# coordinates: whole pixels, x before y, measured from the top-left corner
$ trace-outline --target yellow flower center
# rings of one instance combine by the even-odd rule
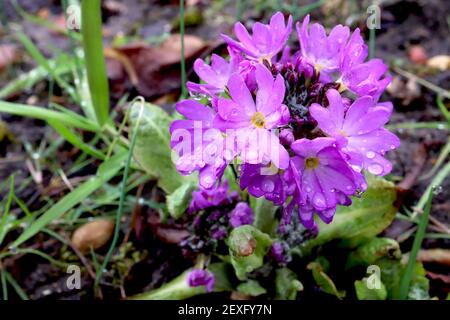
[[[264,115],[260,112],[255,112],[251,118],[251,123],[257,128],[264,128],[266,120]]]
[[[310,158],[306,158],[305,163],[306,168],[309,169],[315,169],[319,164],[319,159],[316,157],[308,157]]]

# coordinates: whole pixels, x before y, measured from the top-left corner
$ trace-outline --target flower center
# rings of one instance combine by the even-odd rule
[[[319,159],[316,157],[308,157],[310,158],[306,158],[305,163],[306,168],[309,169],[315,169],[319,164]]]
[[[257,128],[264,128],[265,124],[265,116],[260,112],[255,112],[251,118],[251,123]]]

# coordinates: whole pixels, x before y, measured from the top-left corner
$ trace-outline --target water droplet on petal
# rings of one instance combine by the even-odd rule
[[[262,185],[261,187],[263,191],[269,193],[273,191],[275,186],[274,187],[274,182],[270,179],[266,178],[262,183]]]
[[[383,171],[383,167],[379,164],[375,163],[373,163],[368,166],[368,171],[372,174],[376,175],[380,175]]]
[[[393,146],[392,144],[390,147],[391,150],[394,150],[395,148],[394,144]]]
[[[369,151],[366,153],[366,157],[370,159],[373,159],[375,157],[375,153],[373,151]]]
[[[309,186],[305,186],[307,187],[305,188],[307,193],[310,193],[312,191],[310,187]]]
[[[326,206],[325,197],[320,193],[315,193],[314,197],[313,198],[313,203],[315,207],[321,208],[325,208]]]

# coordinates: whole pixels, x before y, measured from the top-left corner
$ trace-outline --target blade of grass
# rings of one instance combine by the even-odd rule
[[[7,282],[9,282],[9,283],[16,292],[19,297],[23,300],[29,300],[28,296],[11,275],[10,273],[5,270],[3,270],[3,272],[5,275]]]
[[[430,191],[431,193],[433,189],[437,187],[442,186],[441,185],[446,177],[450,174],[450,160],[439,172],[433,179],[420,199],[418,203],[412,216],[414,218],[415,218],[418,212],[422,210],[427,202],[427,196]]]
[[[88,1],[82,1],[82,29],[83,45],[85,57],[85,62],[91,98],[97,119],[98,124],[102,126],[108,121],[109,115],[109,91],[108,82],[106,76],[106,70],[105,61],[103,53],[102,32],[101,9],[101,0],[90,0]]]
[[[103,160],[105,159],[105,155],[101,152],[95,148],[88,144],[86,144],[74,133],[70,129],[63,125],[57,122],[53,121],[48,121],[49,124],[63,137],[70,143],[81,150],[87,154],[97,158]]]
[[[42,230],[46,225],[59,218],[86,198],[101,187],[122,169],[127,154],[124,152],[116,155],[105,161],[99,168],[96,176],[85,182],[79,186],[56,203],[51,209],[46,212],[29,226],[13,243],[11,247],[16,248],[23,243]]]
[[[4,209],[3,208],[2,218],[0,222],[0,243],[1,245],[8,231],[7,222],[8,222],[9,214],[10,209],[14,195],[14,184],[15,178],[14,180],[14,175],[11,175],[10,178],[9,190],[7,200]]]
[[[449,111],[444,104],[440,96],[438,95],[436,99],[436,102],[441,112],[447,121],[450,123],[450,113]]]
[[[409,123],[401,123],[397,124],[387,125],[387,128],[391,130],[400,129],[433,129],[444,130],[448,130],[450,129],[450,125],[444,122],[411,122]]]
[[[438,170],[450,154],[450,139],[449,137],[448,141],[444,147],[442,148],[437,160],[436,161],[432,169],[427,173],[421,177],[420,176],[419,180],[425,180],[430,178],[435,175]]]
[[[51,76],[58,84],[62,88],[66,91],[75,102],[80,103],[81,100],[77,93],[75,89],[70,85],[54,71],[51,67],[48,61],[39,50],[29,37],[19,29],[16,32],[16,34],[18,39],[22,44],[33,59],[48,72]]]
[[[8,301],[8,291],[6,277],[5,271],[2,269],[0,269],[0,274],[2,289],[2,300],[6,301],[7,299]]]
[[[39,119],[45,121],[56,121],[69,126],[75,127],[89,131],[94,132],[100,131],[100,128],[93,122],[81,116],[74,113],[68,114],[40,107],[8,102],[0,100],[0,112],[3,112],[20,116],[29,117]]]
[[[428,222],[431,209],[431,205],[433,196],[433,190],[429,190],[426,194],[427,200],[424,212],[420,218],[418,229],[415,236],[413,246],[410,253],[408,263],[404,274],[401,280],[398,299],[403,300],[407,299],[411,281],[413,276],[413,273],[415,266],[418,252],[421,246],[425,233]]]
[[[394,65],[393,70],[402,76],[415,81],[419,84],[428,89],[435,92],[439,95],[448,99],[450,99],[450,91],[449,91],[438,86],[428,81],[400,68]]]
[[[95,287],[97,287],[101,279],[103,272],[106,268],[113,253],[117,243],[119,235],[121,218],[124,210],[125,198],[127,193],[126,191],[128,175],[134,148],[136,142],[137,132],[138,132],[137,128],[139,127],[143,112],[145,103],[142,98],[141,102],[141,107],[140,112],[133,132],[130,146],[124,170],[121,186],[121,191],[118,208],[115,221],[115,227],[113,239],[111,243],[110,247],[105,257],[101,267],[97,272],[96,276]]]
[[[180,60],[181,68],[181,84],[182,92],[181,97],[182,99],[186,97],[187,96],[186,81],[186,74],[185,53],[185,44],[184,40],[185,28],[185,23],[184,4],[184,0],[180,0],[179,16],[180,22],[180,30],[181,52],[181,56]]]

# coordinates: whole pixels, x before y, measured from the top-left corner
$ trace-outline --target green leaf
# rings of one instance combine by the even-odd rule
[[[281,268],[276,270],[275,287],[276,285],[276,293],[275,300],[295,300],[298,292],[303,290],[303,286],[301,282],[297,279],[297,275],[291,270],[287,268]]]
[[[306,242],[300,249],[300,255],[306,255],[310,254],[312,249],[333,240],[339,239],[342,247],[353,247],[377,235],[390,225],[395,216],[397,210],[394,205],[397,194],[394,184],[381,178],[376,178],[372,176],[367,176],[368,188],[361,198],[353,198],[353,203],[350,207],[339,206],[332,222],[328,225],[322,222],[318,222],[319,228],[319,234],[316,238]]]
[[[10,247],[17,247],[42,230],[46,225],[59,218],[82,201],[84,200],[95,191],[100,188],[123,168],[127,153],[123,152],[116,155],[107,160],[99,167],[97,175],[82,184],[65,196],[29,226],[13,243]]]
[[[187,277],[193,269],[189,269],[171,281],[166,283],[160,288],[143,293],[130,298],[132,300],[180,300],[189,298],[198,295],[207,293],[204,286],[190,287],[187,282]],[[232,289],[231,285],[228,279],[229,265],[225,263],[215,263],[208,266],[208,270],[214,274],[215,278],[215,283],[213,292],[222,292],[231,291]]]
[[[174,192],[167,196],[166,202],[167,204],[167,208],[171,216],[175,219],[179,219],[187,209],[191,201],[192,197],[192,192],[198,187],[192,181],[188,181],[177,188]]]
[[[239,280],[245,280],[247,274],[262,266],[264,257],[270,249],[272,242],[271,237],[252,226],[248,225],[244,225],[237,228],[232,231],[227,241],[232,264],[234,268],[236,275]]]
[[[307,268],[311,270],[313,275],[313,277],[316,283],[324,292],[335,296],[339,299],[343,299],[345,296],[345,291],[338,291],[334,283],[330,277],[323,271],[323,268],[320,263],[316,262],[312,262],[307,265]]]
[[[355,286],[356,293],[358,300],[386,300],[387,296],[387,291],[385,286],[380,280],[380,288],[372,288],[374,289],[369,288],[368,284],[367,283],[367,278],[362,279],[364,280],[356,280],[354,284]]]
[[[255,280],[249,280],[243,283],[242,283],[237,286],[237,291],[247,296],[249,296],[256,297],[261,295],[267,293],[267,290],[259,284],[259,282]]]
[[[392,260],[385,258],[383,258],[376,262],[381,272],[381,281],[385,284],[387,291],[387,299],[400,299],[400,282],[405,273],[406,267],[401,260]],[[414,300],[424,300],[429,299],[429,280],[426,278],[424,269],[422,263],[416,262],[414,267],[408,292],[407,299]]]
[[[370,265],[375,264],[378,259],[385,257],[392,259],[400,259],[402,255],[399,245],[395,240],[388,238],[374,238],[362,244],[355,250],[350,253],[347,259],[346,268],[348,269],[356,265]]]
[[[98,124],[102,126],[109,120],[109,91],[108,82],[106,74],[106,68],[103,50],[102,32],[101,9],[101,0],[82,1],[81,13],[83,45],[87,74],[91,97],[95,112]]]
[[[264,197],[258,198],[251,197],[251,203],[255,218],[253,225],[260,230],[270,235],[274,233],[277,223],[275,218],[275,214],[277,209],[272,202],[268,201]]]
[[[184,183],[187,178],[180,175],[177,171],[171,157],[170,140],[169,128],[172,119],[166,112],[159,107],[146,102],[142,119],[138,129],[136,145],[134,151],[134,155],[135,159],[140,165],[149,175],[158,180],[159,186],[169,194],[173,192]],[[138,117],[140,108],[139,104],[134,104],[131,111],[130,117],[133,127]]]

